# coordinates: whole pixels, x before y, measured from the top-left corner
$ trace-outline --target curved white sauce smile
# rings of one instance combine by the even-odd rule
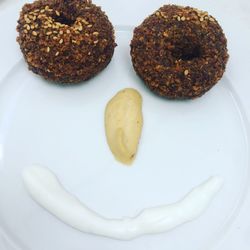
[[[150,208],[145,209],[134,218],[110,219],[105,218],[88,208],[75,197],[68,193],[62,186],[55,175],[51,171],[46,168],[34,166],[24,170],[23,175],[24,183],[29,193],[33,199],[62,221],[83,232],[99,235],[122,240],[129,240],[145,234],[151,234],[160,233],[171,229],[179,225],[192,220],[199,216],[207,207],[221,187],[223,182],[220,177],[212,177],[202,184],[195,188],[180,201],[173,204]]]

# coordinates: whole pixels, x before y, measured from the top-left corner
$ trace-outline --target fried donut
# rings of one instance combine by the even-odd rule
[[[113,55],[115,46],[114,29],[108,18],[102,10],[88,0],[73,0],[69,1],[63,0],[38,0],[30,4],[25,4],[22,9],[18,23],[17,30],[20,34],[17,38],[19,45],[30,70],[48,80],[63,83],[77,83],[88,79],[94,76],[105,68],[109,63]]]
[[[133,66],[136,72],[150,89],[155,93],[161,96],[172,99],[190,99],[200,97],[214,86],[221,78],[225,70],[229,55],[227,51],[227,41],[222,29],[214,17],[203,11],[189,7],[184,7],[173,5],[165,5],[143,21],[141,25],[135,28],[133,38],[131,42],[131,54]]]

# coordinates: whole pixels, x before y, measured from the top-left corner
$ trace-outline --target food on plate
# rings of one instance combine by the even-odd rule
[[[70,1],[58,0],[38,0],[30,4],[25,4],[22,9],[18,23],[17,30],[20,34],[17,38],[19,45],[30,70],[48,80],[63,83],[77,83],[88,79],[94,76],[105,68],[109,63],[113,55],[115,46],[114,29],[108,18],[103,11],[89,0],[74,0]]]
[[[141,134],[143,124],[142,107],[142,98],[138,91],[134,89],[128,88],[118,92],[108,103],[106,107],[105,114],[105,128],[107,141],[110,148],[113,154],[117,160],[123,163],[128,165],[132,163],[135,157]]]
[[[216,19],[204,11],[189,7],[184,7],[173,5],[165,5],[143,21],[141,25],[135,28],[133,38],[131,42],[131,55],[134,68],[136,72],[141,78],[149,89],[155,93],[161,96],[172,99],[190,99],[200,97],[214,86],[222,78],[228,60],[227,41],[222,29]]]
[[[182,224],[193,220],[201,215],[207,208],[217,193],[221,188],[223,184],[223,180],[219,177],[211,177],[208,180],[192,190],[181,200],[172,204],[149,208],[144,209],[136,216],[132,218],[126,217],[119,219],[108,219],[92,210],[72,195],[66,191],[57,178],[49,169],[38,166],[33,166],[24,170],[23,175],[24,184],[28,192],[34,200],[63,222],[83,232],[99,235],[121,240],[130,240],[145,234],[154,234],[164,232],[172,229]]]

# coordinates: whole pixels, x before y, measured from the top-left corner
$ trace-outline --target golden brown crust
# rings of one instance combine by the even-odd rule
[[[74,83],[83,81],[92,77],[105,68],[109,63],[113,55],[115,46],[114,31],[113,27],[105,13],[101,11],[101,8],[96,6],[89,1],[85,0],[74,0],[70,1],[62,0],[38,0],[31,4],[25,4],[22,9],[18,23],[17,30],[19,33],[17,40],[29,66],[29,69],[49,80],[64,83]]]
[[[223,30],[215,19],[207,13],[190,7],[184,7],[173,5],[166,5],[144,20],[144,22],[134,30],[134,36],[131,42],[131,53],[133,65],[135,70],[149,88],[158,95],[173,99],[187,99],[201,96],[217,83],[221,78],[225,70],[226,64],[228,60],[227,43]]]

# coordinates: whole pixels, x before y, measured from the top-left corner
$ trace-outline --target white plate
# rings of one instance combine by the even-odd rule
[[[13,59],[6,62],[5,70],[10,69],[9,73],[0,79],[0,222],[2,239],[1,244],[6,244],[4,249],[41,250],[76,250],[80,249],[97,250],[123,250],[154,249],[189,250],[213,249],[218,243],[237,215],[246,194],[249,166],[249,141],[247,124],[244,110],[231,82],[225,74],[222,80],[209,92],[201,98],[191,101],[168,101],[155,96],[146,88],[133,71],[129,53],[129,45],[132,35],[132,27],[116,26],[116,40],[118,44],[111,64],[98,76],[86,83],[77,86],[63,87],[51,84],[28,71],[16,44],[11,42],[5,46],[13,46],[14,53],[9,56]],[[225,178],[225,186],[208,209],[199,219],[163,234],[142,237],[133,241],[123,242],[81,233],[62,223],[39,206],[30,198],[23,187],[20,174],[23,168],[33,163],[37,163],[48,167],[56,173],[66,188],[93,209],[109,217],[134,216],[141,208],[174,202],[180,198],[189,190],[210,176],[217,174]],[[132,167],[128,168],[115,161],[106,143],[104,131],[103,116],[106,103],[116,92],[125,87],[137,88],[143,97],[144,126],[138,154]],[[10,17],[16,20],[17,12],[13,7]]]

